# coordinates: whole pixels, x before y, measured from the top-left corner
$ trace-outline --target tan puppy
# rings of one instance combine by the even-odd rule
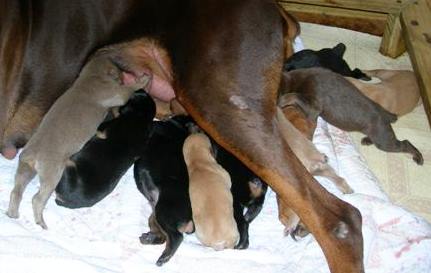
[[[366,96],[375,102],[379,104],[388,111],[399,116],[405,115],[413,110],[418,104],[420,97],[419,89],[414,72],[405,70],[368,70],[370,71],[363,71],[369,76],[378,78],[381,81],[377,83],[371,83],[348,77],[345,78],[350,81],[354,85]]]
[[[234,248],[239,238],[239,234],[235,220],[233,216],[233,198],[230,190],[231,184],[230,176],[215,160],[211,152],[211,143],[208,137],[202,133],[194,133],[187,137],[184,143],[183,150],[184,159],[187,166],[189,177],[189,191],[193,218],[197,238],[205,245],[213,248],[216,250],[221,250],[225,248]]]
[[[110,108],[125,104],[129,98],[137,89],[146,87],[150,80],[150,76],[144,68],[133,62],[134,57],[131,51],[126,50],[129,44],[125,43],[100,49],[87,63],[74,83],[53,105],[47,113],[35,133],[27,144],[20,156],[19,164],[15,178],[15,186],[12,191],[7,215],[15,219],[19,216],[18,212],[23,192],[28,184],[37,173],[40,178],[40,188],[38,192],[33,198],[32,202],[35,221],[46,230],[46,224],[43,218],[43,210],[50,196],[59,182],[64,169],[69,161],[69,157],[80,150],[85,143],[95,134],[98,126],[102,122]],[[128,68],[124,69],[126,63]]]
[[[344,179],[338,176],[333,169],[327,162],[327,157],[316,149],[314,145],[306,136],[312,137],[315,127],[315,123],[307,120],[305,115],[297,108],[292,108],[286,105],[282,110],[279,106],[277,109],[277,118],[280,123],[281,132],[292,150],[305,167],[311,174],[325,177],[331,180],[342,193],[352,193],[353,191]],[[288,234],[293,232],[299,223],[299,217],[286,205],[278,198],[277,199],[279,214],[279,219],[285,227],[285,233]],[[296,124],[304,131],[299,131],[292,123]],[[286,115],[292,119],[292,122],[286,119]]]

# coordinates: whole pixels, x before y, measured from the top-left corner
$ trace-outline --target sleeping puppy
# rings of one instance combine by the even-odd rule
[[[367,71],[364,71],[368,76],[377,78],[381,81],[377,83],[365,82],[349,77],[345,77],[348,80],[366,96],[383,107],[383,108],[392,113],[401,116],[410,112],[417,106],[420,99],[420,94],[419,89],[414,72],[405,70],[371,70]]]
[[[183,151],[184,159],[186,163],[189,176],[189,191],[194,224],[195,222],[196,235],[200,242],[217,250],[234,247],[239,239],[238,229],[234,218],[233,205],[233,199],[231,191],[231,181],[229,173],[219,165],[214,157],[210,139],[203,133],[193,133],[184,141]]]
[[[345,54],[346,47],[343,43],[339,43],[333,48],[326,48],[316,51],[309,49],[302,50],[294,54],[285,61],[283,69],[285,71],[290,71],[303,68],[321,67],[326,68],[340,74],[344,76],[351,77],[358,79],[366,80],[370,80],[370,78],[360,70],[356,68],[357,69],[351,70],[350,68],[343,58],[344,52]]]
[[[423,165],[423,158],[421,153],[407,140],[401,141],[397,140],[391,125],[397,119],[396,115],[390,113],[364,95],[352,84],[340,75],[325,69],[319,68],[311,68],[309,69],[301,69],[283,73],[281,87],[281,91],[285,92],[289,92],[288,104],[296,104],[304,110],[311,119],[316,120],[319,115],[329,123],[345,131],[358,131],[363,133],[367,136],[362,139],[362,144],[367,145],[374,143],[377,148],[389,152],[403,152],[413,154],[413,159],[418,165]]]
[[[18,212],[23,192],[30,181],[38,173],[40,180],[40,188],[37,194],[33,197],[32,202],[35,222],[46,230],[47,226],[43,218],[43,211],[48,200],[58,183],[70,157],[81,149],[84,145],[95,133],[99,124],[103,121],[110,108],[124,105],[136,90],[146,87],[152,77],[138,64],[132,65],[126,70],[122,64],[127,59],[134,60],[134,55],[124,49],[128,46],[125,43],[106,47],[97,51],[89,60],[74,83],[53,105],[44,117],[39,127],[24,148],[20,156],[19,163],[15,178],[15,185],[11,193],[9,207],[7,213],[9,217],[15,218],[19,216]]]
[[[168,240],[165,250],[158,260],[156,265],[162,265],[172,257],[183,239],[183,232],[189,233],[194,231],[192,220],[192,211],[189,194],[189,178],[182,151],[184,142],[189,134],[189,128],[195,125],[190,117],[182,116],[178,116],[162,121],[155,121],[150,138],[143,153],[134,166],[134,176],[139,191],[146,197],[154,211],[148,220],[150,231],[141,235],[140,240],[142,244],[160,244]],[[257,216],[261,209],[264,201],[267,185],[263,183],[248,169],[238,160],[219,146],[214,145],[214,150],[220,163],[231,174],[234,215],[240,235],[240,240],[236,247],[242,249],[248,247],[248,227],[251,221]],[[244,208],[248,208],[244,215]]]
[[[148,139],[152,121],[155,115],[156,107],[154,101],[144,90],[135,93],[127,103],[119,109],[119,116],[109,121],[106,121],[99,126],[97,134],[89,141],[85,145],[80,151],[72,156],[64,171],[61,179],[56,189],[56,204],[70,208],[90,207],[101,200],[110,193],[116,186],[121,178],[134,162],[136,157],[140,155],[147,139]]]

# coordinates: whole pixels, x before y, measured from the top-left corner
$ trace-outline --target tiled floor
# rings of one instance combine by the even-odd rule
[[[424,155],[425,162],[424,166],[417,166],[412,160],[410,155],[396,153],[385,153],[372,146],[363,146],[359,144],[363,135],[359,133],[351,133],[352,136],[371,169],[379,179],[382,187],[394,202],[424,217],[431,222],[431,133],[422,104],[411,113],[399,118],[393,127],[399,139],[409,139]],[[364,70],[381,68],[386,69],[401,69],[412,70],[410,60],[407,53],[396,59],[392,59],[381,55],[378,51],[381,39],[380,37],[342,29],[311,24],[301,23],[301,35],[305,48],[318,49],[325,47],[332,47],[341,41],[348,47],[344,57],[352,68],[357,67]]]

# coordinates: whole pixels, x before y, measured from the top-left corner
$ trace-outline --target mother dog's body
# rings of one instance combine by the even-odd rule
[[[2,0],[3,6],[8,8],[7,16],[1,16],[1,71],[6,73],[7,77],[1,79],[0,87],[4,100],[0,106],[6,106],[0,116],[0,131],[3,154],[11,158],[16,155],[16,147],[22,146],[29,138],[43,115],[52,103],[76,77],[87,55],[100,45],[138,36],[154,37],[168,53],[172,64],[172,86],[178,100],[199,125],[215,140],[245,163],[250,169],[268,183],[299,216],[321,245],[333,273],[350,272],[363,272],[363,248],[361,228],[361,217],[358,210],[328,193],[316,182],[295,157],[280,133],[279,122],[275,116],[277,93],[287,46],[285,37],[290,33],[274,0],[143,0],[107,1],[93,0],[24,2],[11,0]],[[3,55],[14,52],[17,62],[3,64]],[[346,236],[339,236],[339,227],[344,227]],[[15,42],[8,40],[14,34]],[[156,50],[154,58],[159,56]]]

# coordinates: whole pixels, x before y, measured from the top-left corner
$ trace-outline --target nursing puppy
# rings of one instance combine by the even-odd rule
[[[160,244],[166,241],[165,249],[162,254],[155,263],[160,266],[167,262],[175,254],[183,239],[183,232],[190,233],[194,231],[192,219],[192,209],[190,204],[189,191],[189,183],[186,165],[183,158],[182,151],[183,143],[189,134],[186,124],[193,122],[189,117],[179,116],[165,121],[155,121],[152,130],[150,138],[145,146],[140,158],[135,162],[134,169],[134,176],[137,187],[149,202],[153,210],[153,212],[149,219],[150,232],[143,233],[140,238],[141,243],[146,244]]]
[[[145,141],[148,140],[152,122],[155,115],[155,104],[152,98],[144,91],[137,91],[130,99],[127,103],[119,109],[119,116],[109,121],[105,121],[99,126],[97,135],[91,138],[78,153],[74,154],[65,169],[61,179],[56,188],[56,203],[61,206],[71,208],[90,207],[101,200],[110,193],[116,186],[121,178],[134,162],[141,153],[145,145]]]
[[[246,249],[249,245],[249,235],[248,230],[250,224],[260,212],[263,206],[268,186],[263,182],[249,169],[240,161],[222,147],[214,142],[212,142],[213,150],[216,156],[217,161],[230,175],[232,183],[231,190],[233,197],[233,204],[234,216],[240,237],[235,249]],[[199,205],[192,203],[192,207]],[[244,214],[244,208],[247,208],[246,212]],[[195,223],[196,227],[199,223]]]
[[[281,88],[282,92],[291,92],[288,104],[296,104],[302,108],[310,118],[316,120],[319,115],[329,123],[345,131],[358,131],[363,133],[367,136],[362,139],[362,144],[367,145],[374,143],[377,148],[389,152],[403,152],[413,154],[413,159],[418,165],[423,165],[423,156],[408,140],[398,141],[390,124],[397,119],[396,115],[390,113],[364,95],[353,85],[342,76],[328,70],[320,68],[311,68],[309,69],[301,69],[283,73]]]
[[[333,48],[324,48],[318,51],[313,50],[309,49],[302,50],[294,54],[285,61],[283,68],[284,71],[290,71],[303,68],[321,67],[326,68],[332,71],[348,77],[352,77],[357,79],[370,80],[370,78],[360,70],[358,68],[351,70],[349,66],[343,58],[344,52],[345,54],[346,47],[343,43],[339,43]]]
[[[122,68],[124,63],[133,57],[126,54],[123,50],[124,44],[99,49],[89,60],[72,86],[57,100],[46,114],[37,130],[25,147],[20,156],[19,163],[15,178],[15,186],[12,191],[7,216],[17,219],[19,207],[23,192],[28,184],[36,174],[39,174],[40,182],[40,188],[37,194],[32,199],[33,210],[36,223],[46,230],[47,227],[43,215],[43,210],[50,196],[55,189],[68,162],[70,157],[81,149],[84,144],[95,134],[98,126],[104,119],[109,108],[124,105],[135,90],[146,87],[150,78],[139,66],[131,65],[126,71]]]
[[[420,94],[419,89],[414,72],[405,70],[371,70],[367,71],[364,71],[368,76],[377,78],[381,81],[377,83],[365,82],[349,77],[345,77],[348,80],[366,96],[383,107],[386,110],[398,116],[404,115],[410,112],[417,106],[420,99]]]
[[[231,179],[229,173],[222,167],[217,162],[213,155],[211,141],[204,133],[193,133],[184,141],[183,151],[184,159],[186,163],[189,176],[189,191],[194,223],[195,223],[196,235],[200,242],[217,250],[221,250],[227,248],[233,248],[239,240],[239,235],[233,212],[233,199],[231,191]]]
[[[146,197],[153,209],[153,213],[148,220],[150,231],[141,235],[140,239],[142,244],[160,244],[168,240],[165,250],[156,263],[160,266],[171,258],[182,241],[184,232],[189,233],[194,231],[192,220],[192,212],[189,194],[189,179],[186,165],[184,161],[182,149],[185,140],[189,134],[188,128],[195,123],[190,117],[177,116],[164,121],[155,121],[150,139],[140,159],[137,160],[134,166],[134,173],[136,184],[141,193]],[[234,215],[241,238],[235,248],[240,249],[247,248],[249,244],[248,235],[248,229],[249,225],[261,210],[264,201],[267,185],[263,183],[247,168],[237,159],[217,144],[213,143],[218,162],[231,174]],[[244,215],[244,208],[248,209]],[[166,168],[167,164],[171,167]]]

